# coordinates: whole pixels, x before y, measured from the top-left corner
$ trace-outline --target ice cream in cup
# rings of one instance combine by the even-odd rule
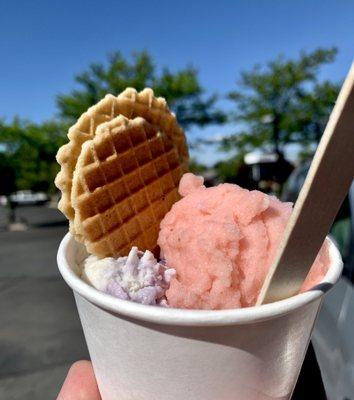
[[[200,400],[229,400],[290,399],[303,361],[315,320],[325,293],[335,284],[341,274],[342,262],[338,251],[332,242],[328,240],[330,261],[328,271],[320,283],[310,290],[285,300],[257,307],[217,310],[202,310],[170,308],[141,304],[113,297],[92,287],[82,280],[78,274],[79,266],[87,255],[84,246],[76,242],[72,235],[68,233],[61,243],[58,254],[58,263],[62,276],[73,290],[99,387],[103,400],[153,399],[174,400],[182,398]]]
[[[327,238],[299,294],[285,300],[255,307],[256,300],[283,234],[292,206],[258,191],[250,191],[228,183],[206,189],[202,178],[186,172],[188,155],[183,133],[163,99],[155,98],[151,89],[139,92],[129,89],[117,97],[109,96],[82,116],[69,133],[70,142],[57,156],[62,168],[56,182],[63,193],[60,208],[70,219],[70,230],[61,243],[58,253],[58,266],[63,277],[73,291],[99,387],[103,400],[134,399],[175,400],[181,398],[199,400],[290,399],[306,352],[315,320],[325,294],[338,280],[342,267],[340,254],[331,240]]]

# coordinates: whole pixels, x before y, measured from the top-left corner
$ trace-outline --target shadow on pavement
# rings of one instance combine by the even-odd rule
[[[64,221],[43,222],[45,223],[32,224],[31,227],[37,228],[41,228],[56,227],[68,226],[68,224],[67,220],[63,220]]]

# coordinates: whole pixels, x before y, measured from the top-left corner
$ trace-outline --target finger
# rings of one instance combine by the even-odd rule
[[[78,361],[72,365],[63,384],[62,388],[56,400],[101,400],[91,362],[87,361]]]

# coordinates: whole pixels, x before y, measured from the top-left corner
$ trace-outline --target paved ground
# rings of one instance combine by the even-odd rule
[[[336,286],[326,297],[315,328],[312,341],[314,345],[319,363],[322,371],[322,375],[327,391],[328,400],[354,400],[354,346],[353,342],[354,332],[354,287],[347,279],[342,277]]]
[[[55,399],[61,384],[69,366],[74,360],[89,358],[71,292],[60,277],[57,269],[55,257],[60,239],[67,230],[65,221],[57,210],[48,208],[30,207],[19,211],[19,216],[30,225],[28,230],[23,232],[0,232],[0,393],[0,399],[13,400],[44,400]],[[0,211],[0,221],[5,220],[3,207]]]

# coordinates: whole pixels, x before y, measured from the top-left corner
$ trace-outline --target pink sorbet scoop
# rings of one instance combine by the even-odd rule
[[[251,306],[255,304],[263,282],[274,257],[292,210],[292,203],[282,203],[276,198],[257,191],[249,191],[232,184],[223,184],[207,189],[203,184],[203,178],[187,173],[182,177],[179,188],[179,192],[183,198],[175,204],[162,221],[158,242],[161,249],[161,257],[165,259],[168,266],[176,270],[176,275],[172,279],[166,296],[170,307],[194,309],[225,309]],[[329,261],[328,249],[325,242],[301,290],[308,290],[321,280],[327,272]]]

